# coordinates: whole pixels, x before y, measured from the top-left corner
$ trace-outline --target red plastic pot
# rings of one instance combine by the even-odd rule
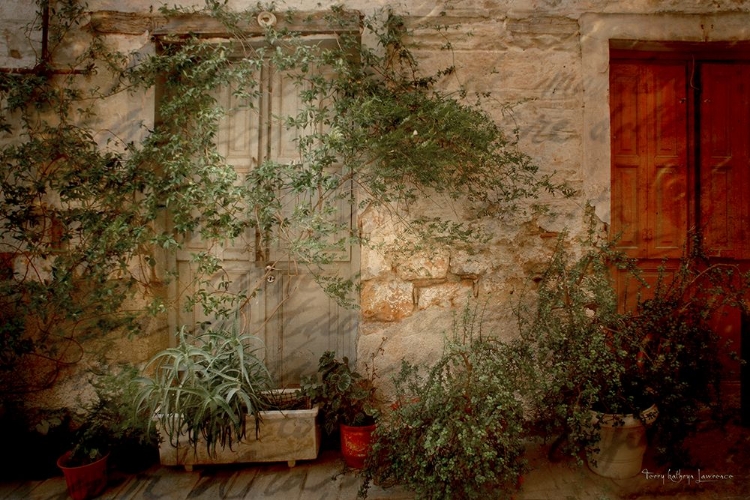
[[[362,469],[366,458],[372,445],[372,434],[375,429],[376,425],[360,426],[349,426],[340,424],[341,450],[345,463],[349,467],[358,469]]]
[[[106,487],[107,483],[107,461],[109,452],[100,459],[94,462],[82,466],[68,467],[70,452],[67,452],[58,459],[57,464],[62,471],[66,481],[68,492],[73,500],[88,500],[102,493]]]

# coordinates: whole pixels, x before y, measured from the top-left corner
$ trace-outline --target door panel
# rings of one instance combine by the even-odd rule
[[[235,239],[209,248],[198,236],[189,239],[177,256],[176,327],[183,325],[193,329],[204,323],[216,323],[215,316],[199,307],[186,308],[186,297],[197,292],[213,297],[221,295],[235,297],[241,331],[258,335],[265,342],[265,361],[276,383],[283,386],[296,385],[302,375],[316,372],[319,357],[327,350],[335,350],[338,355],[356,359],[357,311],[344,308],[328,297],[305,267],[291,260],[283,245],[269,244],[251,229]],[[287,129],[283,118],[296,115],[305,104],[299,100],[299,89],[290,81],[264,67],[258,78],[261,83],[261,95],[252,102],[239,102],[229,89],[217,90],[217,100],[229,111],[220,124],[217,136],[219,151],[236,170],[239,182],[244,182],[246,175],[264,159],[288,165],[300,164],[295,129]],[[324,272],[345,278],[354,276],[358,266],[358,250],[348,246]],[[192,256],[199,252],[207,252],[221,260],[222,270],[201,283],[196,283],[196,265]],[[301,204],[311,202],[308,194],[292,193],[284,196],[283,216],[288,216]],[[348,229],[352,221],[352,205],[342,198],[332,217]],[[343,190],[351,189],[350,182]]]
[[[645,133],[636,125],[646,119],[639,114],[642,110],[638,103],[638,89],[640,77],[637,65],[626,64],[612,65],[610,76],[611,80],[611,98],[612,196],[612,232],[618,240],[618,247],[632,256],[638,256],[641,240],[641,228],[646,226],[645,214],[647,198],[643,195],[644,169],[640,168],[644,162],[645,150]]]
[[[718,261],[734,264],[746,270],[750,259],[750,247],[747,236],[747,227],[749,222],[750,188],[750,89],[747,82],[750,77],[750,64],[732,64],[706,63],[700,67],[701,86],[700,109],[700,159],[699,170],[700,192],[700,222],[703,229],[704,249],[708,255]],[[731,343],[731,348],[739,352],[741,336],[741,312],[735,308],[724,307],[711,319],[715,329],[722,338]],[[736,379],[739,375],[739,366],[736,361],[726,358],[722,361]]]
[[[259,155],[260,119],[259,100],[248,102],[234,95],[231,88],[225,87],[217,91],[217,101],[227,110],[227,114],[220,124],[217,143],[219,151],[239,173],[247,173],[249,169],[257,165],[257,160]]]
[[[646,195],[650,198],[647,203],[647,232],[645,254],[641,257],[652,258],[678,258],[682,255],[686,234],[688,202],[687,197],[687,108],[685,67],[681,65],[651,65],[641,69],[647,82],[645,99],[649,103],[646,116],[648,158]]]
[[[747,234],[750,176],[748,150],[748,135],[750,134],[748,100],[749,95],[747,81],[750,76],[748,64],[703,64],[701,68],[702,95],[700,101],[701,130],[700,139],[700,221],[704,230],[704,243],[706,252],[711,256],[740,259],[749,259]]]
[[[610,76],[612,167],[612,234],[619,238],[618,246],[632,257],[651,259],[673,258],[681,256],[685,235],[683,229],[687,223],[687,137],[685,67],[678,65],[612,63]]]
[[[268,367],[277,382],[283,385],[296,384],[302,375],[309,375],[316,372],[319,358],[324,351],[331,350],[354,359],[356,351],[355,338],[357,316],[352,310],[343,308],[324,294],[311,275],[304,273],[296,274],[278,273],[278,278],[271,283],[266,284],[267,293],[276,295],[276,300],[272,302],[281,305],[273,328],[266,328],[264,337],[268,352]]]
[[[613,189],[613,197],[612,204],[618,206],[617,212],[617,219],[613,219],[612,229],[618,240],[618,247],[630,255],[637,254],[640,241],[640,232],[638,228],[642,226],[640,219],[645,209],[641,209],[641,205],[645,205],[645,201],[639,195],[639,172],[637,166],[627,165],[623,163],[618,163],[613,174],[612,183],[618,185],[617,189]]]
[[[655,279],[656,271],[665,259],[680,258],[685,243],[688,209],[687,186],[687,158],[686,75],[684,65],[619,62],[613,62],[610,69],[612,215],[611,232],[617,243],[618,248],[631,257],[638,258],[646,279]],[[615,271],[615,284],[622,307],[634,307],[637,302],[638,288],[629,278],[627,272]]]

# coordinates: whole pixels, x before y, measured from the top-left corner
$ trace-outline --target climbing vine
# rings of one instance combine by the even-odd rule
[[[183,300],[184,307],[200,307],[214,317],[232,315],[257,292],[257,282],[235,288],[223,275],[217,249],[252,241],[248,251],[269,270],[281,259],[314,274],[326,292],[346,306],[356,304],[356,279],[324,272],[337,254],[351,246],[369,243],[344,213],[375,207],[389,214],[408,241],[475,244],[485,237],[468,224],[410,213],[410,207],[425,197],[462,203],[476,217],[510,217],[544,191],[569,194],[533,163],[482,109],[482,96],[440,91],[442,79],[456,76],[452,66],[427,76],[405,42],[408,31],[403,19],[388,9],[368,18],[335,7],[324,15],[329,35],[323,39],[289,27],[307,22],[304,13],[278,11],[274,5],[260,5],[245,12],[231,12],[222,1],[208,0],[203,10],[161,9],[162,23],[191,19],[221,27],[222,36],[208,36],[198,30],[165,32],[155,37],[153,54],[121,54],[109,48],[106,38],[86,29],[89,12],[80,0],[39,0],[39,18],[27,28],[42,37],[42,50],[33,69],[1,71],[0,228],[0,334],[4,386],[9,394],[48,387],[63,369],[81,358],[85,339],[115,330],[128,334],[140,333],[144,315],[161,315],[172,306],[163,290],[176,275],[168,257],[199,237],[204,247],[193,253],[196,292]],[[220,148],[221,123],[238,112],[262,117],[262,127],[281,129],[296,151],[293,159],[276,157],[269,146],[247,171],[240,174]],[[98,126],[113,98],[123,94],[144,95],[156,94],[155,119],[127,140]],[[300,106],[290,115],[267,113],[269,73],[294,86]],[[261,11],[273,12],[279,23],[258,28],[256,19]],[[34,368],[34,379],[16,376],[18,366]],[[231,94],[231,102],[218,98],[223,89]]]

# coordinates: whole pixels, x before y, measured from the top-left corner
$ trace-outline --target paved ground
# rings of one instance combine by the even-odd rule
[[[651,500],[750,500],[750,429],[729,426],[729,429],[709,429],[691,444],[699,455],[704,468],[678,471],[655,465],[647,455],[644,465],[650,474],[641,474],[631,479],[616,481],[599,477],[584,466],[577,466],[574,461],[551,463],[545,458],[546,447],[534,445],[527,450],[530,471],[525,475],[521,490],[514,494],[514,500],[605,500],[628,499]],[[183,469],[156,466],[136,475],[113,475],[101,499],[134,500],[211,500],[216,499],[355,500],[361,480],[354,471],[346,471],[337,452],[322,451],[318,460],[300,463],[292,469],[283,464],[209,467],[187,472]],[[60,476],[41,481],[0,483],[0,499],[39,500],[64,500],[68,498],[64,478]],[[369,499],[409,499],[414,497],[402,488],[382,489],[374,486],[369,492]],[[725,479],[705,481],[707,474],[722,474]]]

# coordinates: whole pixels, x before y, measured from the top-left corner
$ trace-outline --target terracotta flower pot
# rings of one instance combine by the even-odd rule
[[[349,426],[340,424],[341,450],[346,465],[351,468],[362,469],[366,458],[369,453],[372,443],[372,434],[375,429],[376,425],[360,426]]]
[[[103,492],[107,485],[107,461],[109,452],[100,459],[96,461],[85,465],[72,467],[68,465],[70,452],[67,452],[58,459],[57,464],[62,471],[66,481],[68,492],[73,500],[87,500],[96,496]]]

